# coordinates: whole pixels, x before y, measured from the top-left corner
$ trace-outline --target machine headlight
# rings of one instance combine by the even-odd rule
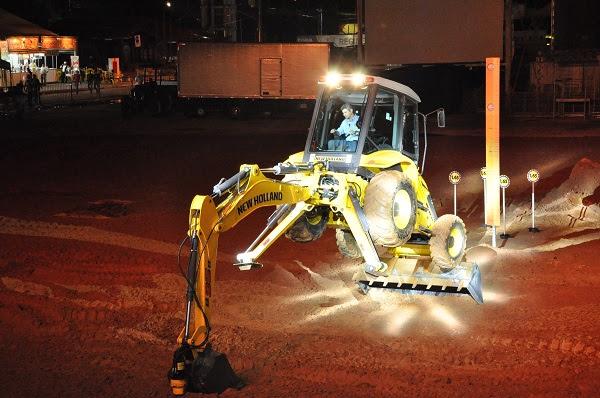
[[[331,72],[326,75],[325,79],[325,83],[330,86],[334,87],[339,85],[341,81],[341,76],[339,73],[335,72]]]
[[[364,85],[365,81],[365,75],[360,73],[354,73],[351,78],[352,84],[355,86],[360,86]]]

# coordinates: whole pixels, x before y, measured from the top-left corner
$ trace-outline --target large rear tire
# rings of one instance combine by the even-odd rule
[[[343,256],[351,258],[360,258],[362,255],[360,250],[354,237],[351,232],[342,230],[343,229],[336,229],[336,242],[338,249]]]
[[[451,270],[459,264],[464,256],[466,245],[466,229],[463,221],[457,216],[448,214],[442,216],[435,221],[432,230],[432,235],[430,241],[430,248],[433,265],[438,267],[443,272],[447,272]]]
[[[409,240],[414,228],[416,216],[416,196],[410,179],[402,172],[395,170],[387,170],[379,173],[371,179],[366,189],[364,204],[364,210],[369,226],[370,234],[375,244],[388,247],[395,247],[400,246]]]
[[[328,219],[328,213],[326,209],[316,208],[310,212],[303,214],[289,230],[285,234],[285,236],[295,242],[306,243],[319,239],[325,231]]]

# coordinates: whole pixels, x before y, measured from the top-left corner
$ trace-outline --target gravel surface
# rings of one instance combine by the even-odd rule
[[[459,170],[463,177],[458,189],[459,214],[469,228],[468,257],[482,268],[484,304],[480,306],[467,297],[408,296],[374,291],[364,297],[352,283],[352,275],[361,261],[345,259],[337,252],[333,230],[311,244],[297,244],[281,238],[261,259],[265,268],[242,273],[230,264],[261,230],[270,211],[260,210],[221,237],[219,249],[218,282],[214,290],[213,347],[227,354],[235,370],[249,383],[243,390],[223,392],[222,397],[395,397],[408,394],[421,397],[593,397],[600,391],[600,295],[600,215],[598,189],[600,182],[600,137],[596,122],[538,120],[511,123],[502,145],[502,172],[512,177],[507,193],[509,232],[514,236],[494,251],[482,225],[482,183],[478,173],[485,159],[483,129],[478,123],[457,119],[456,128],[431,135],[425,177],[441,215],[452,211],[452,188],[447,179],[450,170]],[[170,397],[166,375],[183,321],[185,283],[176,265],[177,245],[186,232],[188,205],[194,194],[208,193],[219,179],[234,174],[242,163],[257,163],[266,168],[302,149],[310,114],[234,121],[215,115],[202,119],[140,117],[122,121],[118,103],[39,111],[23,122],[3,122],[0,144],[0,350],[2,397]],[[535,190],[539,203],[539,234],[528,233],[530,186],[525,177],[528,169],[537,167],[542,177]]]

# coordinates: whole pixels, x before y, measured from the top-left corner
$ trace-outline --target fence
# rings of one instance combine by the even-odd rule
[[[577,63],[535,62],[530,65],[530,90],[525,92],[513,92],[511,99],[511,111],[513,115],[556,117],[574,116],[589,117],[600,117],[600,65],[596,62]]]
[[[40,105],[59,105],[106,100],[128,94],[132,86],[132,82],[103,81],[96,84],[85,81],[78,84],[73,82],[58,83],[50,83],[46,84],[41,87],[39,101]],[[36,98],[31,98],[31,102],[36,102]],[[28,95],[28,102],[31,97]]]

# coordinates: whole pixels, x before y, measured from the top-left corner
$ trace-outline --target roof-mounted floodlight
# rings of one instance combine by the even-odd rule
[[[374,77],[364,75],[363,73],[343,74],[333,71],[330,72],[319,80],[319,84],[325,84],[331,87],[339,87],[343,85],[352,85],[356,87],[361,87],[374,82]]]
[[[365,84],[365,75],[361,73],[354,73],[351,78],[352,84],[355,86],[361,86]]]
[[[329,72],[325,77],[325,83],[329,86],[334,86],[334,87],[339,85],[342,79],[341,75],[339,73],[335,72]]]

